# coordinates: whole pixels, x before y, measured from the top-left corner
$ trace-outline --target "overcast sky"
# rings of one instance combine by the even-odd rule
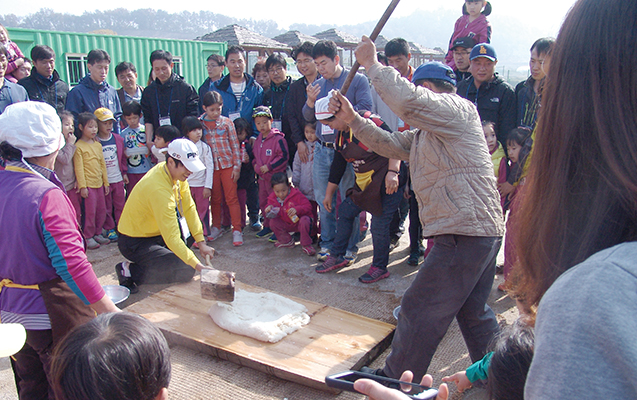
[[[293,23],[345,25],[378,20],[389,4],[391,0],[368,0],[364,1],[344,0],[322,0],[315,2],[303,1],[299,2],[285,1],[279,3],[260,0],[216,1],[191,0],[186,3],[172,0],[138,0],[131,3],[130,0],[111,0],[101,3],[104,9],[125,8],[133,9],[148,8],[161,9],[170,12],[179,12],[185,9],[192,12],[206,10],[238,18],[271,19],[276,21],[281,29],[286,29]],[[556,35],[565,14],[575,1],[571,0],[530,0],[526,1],[508,0],[491,0],[493,12],[501,16],[509,15],[521,17],[534,22],[543,35]],[[86,11],[94,11],[97,3],[78,0],[51,1],[47,0],[30,0],[25,2],[17,1],[5,1],[1,9],[0,13],[5,14],[27,15],[36,12],[42,8],[51,8],[57,12],[75,14],[79,15]],[[403,0],[398,4],[394,15],[399,16],[409,15],[418,9],[447,9],[458,10],[458,17],[462,6],[462,0]],[[273,10],[276,5],[280,10]]]

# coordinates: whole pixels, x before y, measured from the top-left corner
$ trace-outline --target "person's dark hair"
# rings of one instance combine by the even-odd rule
[[[315,59],[321,56],[325,56],[330,59],[334,60],[338,54],[338,49],[336,43],[330,40],[321,40],[315,44],[312,51],[312,57]]]
[[[204,94],[204,95],[202,99],[202,103],[204,107],[208,107],[215,104],[219,104],[223,105],[223,99],[219,92],[213,91],[209,91]]]
[[[106,61],[110,64],[111,60],[110,56],[105,50],[99,49],[93,49],[88,53],[87,58],[87,63],[92,65],[98,62]]]
[[[551,62],[542,97],[542,113],[537,125],[532,160],[520,211],[519,232],[516,242],[519,259],[520,284],[514,289],[525,298],[528,306],[537,305],[544,294],[561,274],[599,251],[624,242],[637,240],[637,119],[637,103],[634,95],[637,91],[637,69],[625,67],[637,63],[637,47],[625,45],[637,41],[637,32],[634,28],[634,17],[637,13],[637,1],[606,0],[601,8],[597,0],[579,0],[570,10],[561,28],[551,54]]]
[[[74,115],[70,111],[66,110],[60,110],[58,113],[59,118],[60,116],[60,120],[62,120],[66,118],[70,118],[71,120],[75,121]]]
[[[97,122],[97,118],[94,113],[86,112],[85,112],[78,114],[77,120],[78,124],[78,125],[85,126],[88,122],[93,120]]]
[[[555,42],[555,39],[551,37],[544,37],[546,38],[541,38],[535,41],[530,49],[532,52],[535,48],[537,55],[549,55],[553,46]]]
[[[171,156],[166,153],[166,163],[168,163],[168,160],[173,160],[174,164],[177,169],[179,167],[184,164],[179,160]]]
[[[88,122],[93,121],[98,122],[98,118],[92,113],[86,112],[82,112],[84,113],[80,113],[77,117],[77,125],[76,136],[79,138],[83,137],[82,136],[82,130],[83,128]]]
[[[33,61],[30,59],[26,57],[21,58],[23,59],[24,63],[28,63],[32,65],[33,67]]]
[[[203,126],[201,122],[197,117],[191,116],[187,116],[183,118],[181,126],[182,134],[182,136],[187,138],[189,132],[190,132],[196,129],[202,129],[203,131]]]
[[[252,76],[255,77],[258,72],[263,71],[267,73],[266,62],[263,60],[258,60],[253,67],[252,72]]]
[[[304,53],[311,57],[312,57],[314,45],[311,42],[307,41],[294,48],[291,55],[294,60],[296,61],[298,56],[300,53]]]
[[[445,80],[428,78],[426,79],[419,79],[413,82],[417,86],[421,86],[423,82],[429,82],[435,86],[439,90],[443,93],[455,93],[456,87],[451,83]]]
[[[495,343],[488,370],[488,398],[492,400],[523,400],[526,380],[534,352],[534,332],[533,328],[518,320],[512,325],[502,330]]]
[[[402,55],[408,58],[410,51],[409,44],[405,39],[401,38],[394,38],[389,41],[385,46],[384,50],[387,57],[392,57]]]
[[[171,377],[170,350],[162,333],[150,322],[137,314],[123,312],[103,314],[89,322],[74,329],[55,349],[52,356],[51,373],[53,389],[58,400],[105,400],[128,399],[153,400],[158,396],[162,389],[168,387]]]
[[[377,52],[377,58],[380,63],[385,66],[387,66],[389,65],[388,58],[385,54],[384,52]]]
[[[173,58],[171,53],[165,50],[159,49],[153,51],[150,56],[150,60],[151,66],[154,61],[159,60],[163,60],[167,62],[170,66],[173,62]]]
[[[234,120],[235,131],[238,133],[241,131],[246,131],[246,136],[247,138],[251,137],[253,133],[252,124],[251,122],[244,118],[238,118]]]
[[[130,100],[122,104],[122,112],[124,116],[128,116],[135,115],[141,116],[142,114],[142,110],[141,105],[137,102],[133,100]]]
[[[230,55],[233,54],[238,54],[242,55],[245,60],[245,51],[243,47],[236,45],[231,45],[227,50],[225,54],[225,58],[226,62],[227,62]]]
[[[306,121],[304,125],[304,129],[309,125],[315,132],[316,130],[316,122],[308,122]]]
[[[219,65],[221,66],[225,66],[225,59],[220,55],[216,54],[212,54],[207,58],[207,62],[211,61],[211,60],[215,62]]]
[[[491,121],[486,120],[482,120],[481,123],[482,127],[485,128],[489,126],[490,127],[494,130],[495,130],[495,123]]]
[[[33,61],[43,60],[47,60],[56,57],[54,50],[50,47],[46,45],[36,45],[31,49],[30,56]]]
[[[159,127],[154,133],[154,135],[162,138],[167,144],[178,138],[182,136],[181,135],[178,128],[172,125],[165,125]]]
[[[531,136],[532,132],[529,128],[525,127],[519,127],[511,130],[507,136],[506,143],[515,143],[519,145],[519,146],[523,146],[526,140]]]
[[[489,1],[487,1],[483,11],[480,13],[486,16],[490,15],[492,11],[492,7]],[[463,15],[468,15],[468,10],[467,12],[466,4],[463,4],[462,11]],[[484,0],[466,0],[465,3],[468,2],[480,2]]]
[[[127,61],[123,61],[118,64],[115,69],[115,75],[117,76],[122,73],[124,73],[129,70],[133,72],[133,73],[137,73],[136,67],[132,63]]]
[[[271,187],[274,187],[275,185],[284,183],[285,184],[289,187],[291,184],[286,173],[284,172],[277,172],[272,175],[271,180]]]
[[[266,70],[270,71],[269,70],[272,66],[277,65],[281,65],[285,70],[287,67],[287,63],[285,59],[281,54],[277,53],[273,54],[268,57],[265,63]]]
[[[6,57],[8,56],[8,52],[5,46],[1,43],[0,44],[0,55],[4,55]]]
[[[22,158],[22,151],[5,141],[1,141],[0,144],[0,158],[1,158],[7,161],[20,161]]]

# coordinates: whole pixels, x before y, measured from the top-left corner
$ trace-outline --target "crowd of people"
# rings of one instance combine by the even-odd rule
[[[230,45],[224,57],[212,54],[207,60],[208,77],[198,90],[174,72],[171,53],[156,49],[150,56],[153,78],[145,88],[138,84],[136,66],[122,59],[115,68],[119,91],[105,81],[112,61],[106,50],[94,49],[87,54],[88,74],[71,90],[55,70],[55,52],[45,44],[36,45],[27,60],[0,25],[0,220],[5,227],[0,233],[1,322],[23,324],[27,331],[26,345],[12,360],[20,398],[75,398],[71,393],[93,393],[86,352],[102,352],[102,335],[125,336],[135,330],[146,331],[149,340],[133,344],[162,353],[159,366],[135,359],[129,346],[125,365],[133,375],[139,362],[163,378],[147,385],[145,376],[122,378],[103,366],[125,398],[165,398],[170,375],[166,345],[152,328],[127,317],[101,317],[86,325],[96,314],[119,312],[100,286],[84,251],[116,242],[126,260],[114,267],[119,283],[136,293],[140,284],[185,282],[206,267],[192,250],[211,258],[215,251],[208,245],[230,231],[234,247],[243,246],[246,228],[280,248],[293,248],[299,240],[303,254],[318,257],[317,274],[329,273],[355,262],[359,243],[370,230],[374,259],[359,281],[367,285],[389,277],[388,260],[409,214],[410,265],[422,265],[402,300],[391,352],[382,369],[363,368],[368,373],[432,385],[428,365],[453,319],[457,320],[474,366],[442,379],[456,384],[460,392],[486,379],[491,398],[548,398],[635,397],[637,356],[631,349],[636,271],[632,258],[636,230],[633,169],[637,164],[634,73],[620,58],[637,59],[637,53],[621,45],[635,40],[633,25],[637,7],[620,0],[579,0],[568,15],[557,39],[539,38],[530,47],[530,76],[514,88],[496,73],[497,51],[491,44],[490,4],[482,0],[466,0],[450,41],[446,64],[432,62],[413,68],[408,43],[402,38],[391,39],[381,54],[366,36],[354,52],[366,75],[356,72],[346,93],[340,92],[350,71],[342,66],[334,41],[304,42],[291,53],[302,77],[292,82],[285,57],[274,53],[247,74],[244,48]],[[516,298],[521,316],[514,327],[502,333],[488,301],[504,236],[504,289]],[[403,399],[401,391],[381,388],[371,381],[360,381],[355,387],[375,399]],[[581,24],[597,29],[598,39],[579,31]],[[449,390],[443,383],[438,398],[445,399]],[[98,343],[86,350],[81,341]]]

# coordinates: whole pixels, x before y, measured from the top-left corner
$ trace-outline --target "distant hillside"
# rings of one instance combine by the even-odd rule
[[[157,37],[179,39],[192,39],[231,24],[238,24],[267,36],[272,37],[284,32],[278,28],[277,23],[271,20],[265,20],[239,19],[207,11],[171,13],[162,10],[146,9],[130,10],[119,8],[114,10],[87,12],[78,16],[65,13],[58,13],[50,9],[42,9],[36,13],[25,16],[17,16],[13,14],[0,15],[0,23],[7,26],[34,29],[80,32],[86,33],[101,29],[109,29],[120,35],[128,36]]]
[[[57,13],[50,9],[42,9],[36,13],[25,16],[17,16],[13,14],[0,15],[0,21],[4,26],[48,30],[83,32],[92,32],[98,30],[110,30],[119,35],[184,39],[192,39],[231,24],[238,24],[268,37],[273,37],[285,32],[274,20],[239,19],[207,11],[171,13],[160,10],[148,9],[128,10],[121,8],[105,11],[87,12],[78,16],[64,13]],[[453,25],[460,13],[449,10],[426,10],[418,9],[408,16],[390,19],[382,33],[387,38],[402,37],[430,48],[439,47],[446,50],[453,29]],[[528,63],[529,49],[534,40],[541,36],[533,33],[532,25],[519,19],[498,17],[497,12],[489,17],[493,27],[492,42],[498,51],[499,61],[498,71],[506,70],[512,80],[522,80],[526,75],[515,76],[515,69]],[[376,21],[370,21],[354,25],[335,26],[326,24],[318,25],[292,24],[289,28],[311,35],[330,28],[334,28],[358,36],[371,33]]]

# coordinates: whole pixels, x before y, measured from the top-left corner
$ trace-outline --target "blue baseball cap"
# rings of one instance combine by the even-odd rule
[[[413,74],[412,82],[416,82],[423,79],[438,79],[446,81],[456,86],[456,76],[452,69],[448,66],[440,62],[435,61],[423,64],[418,67]]]
[[[493,61],[497,61],[497,55],[495,50],[493,46],[487,43],[481,43],[474,46],[470,54],[470,60],[474,60],[475,58],[484,57]]]

